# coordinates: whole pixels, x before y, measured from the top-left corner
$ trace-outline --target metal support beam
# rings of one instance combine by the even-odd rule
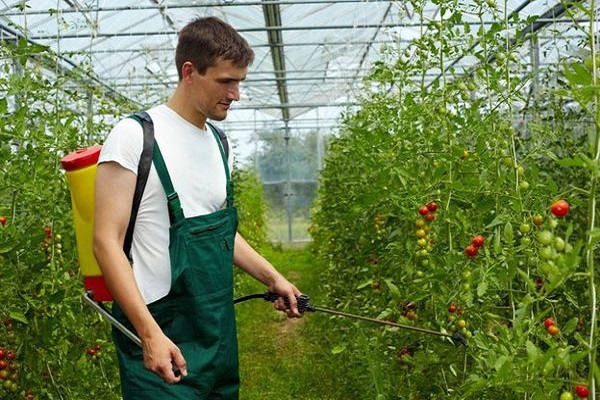
[[[277,90],[281,104],[288,104],[287,82],[286,81],[284,49],[282,46],[275,46],[275,44],[284,43],[281,30],[277,29],[269,29],[267,33],[269,45],[272,43],[271,52],[274,69],[279,72],[275,72]],[[263,7],[263,12],[265,20],[265,26],[268,28],[282,26],[279,4],[271,4],[266,1]],[[281,106],[282,118],[285,124],[290,118],[289,109]]]

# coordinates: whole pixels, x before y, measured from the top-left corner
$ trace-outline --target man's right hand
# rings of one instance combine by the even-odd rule
[[[166,383],[173,384],[179,382],[183,377],[187,375],[186,362],[179,348],[164,334],[161,333],[152,337],[142,340],[142,348],[145,368],[155,373],[163,379]]]

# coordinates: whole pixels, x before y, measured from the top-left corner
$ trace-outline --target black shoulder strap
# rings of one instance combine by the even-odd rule
[[[130,261],[133,261],[130,253],[135,223],[141,200],[147,181],[152,161],[152,156],[154,144],[154,130],[153,121],[147,112],[137,112],[130,116],[135,119],[142,125],[143,131],[143,148],[138,166],[136,185],[132,205],[131,215],[124,242],[124,251]]]
[[[227,159],[229,158],[229,151],[228,140],[226,135],[223,130],[222,130],[215,125],[207,121],[206,123],[218,134],[221,141],[221,143]]]

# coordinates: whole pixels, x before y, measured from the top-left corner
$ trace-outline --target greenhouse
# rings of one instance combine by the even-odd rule
[[[105,284],[96,259],[102,226],[112,222],[94,221],[94,211],[111,209],[97,200],[128,197],[115,186],[104,197],[93,195],[97,155],[81,192],[69,159],[113,146],[106,138],[135,113],[167,104],[187,124],[201,127],[180,111],[204,106],[179,102],[187,77],[175,58],[181,31],[192,21],[215,16],[237,32],[254,52],[249,66],[232,63],[229,71],[246,71],[232,79],[239,92],[221,117],[198,112],[226,135],[216,153],[230,158],[232,186],[222,184],[225,209],[237,207],[237,231],[263,257],[251,258],[261,266],[247,266],[238,236],[218,245],[238,266],[232,275],[237,342],[239,344],[239,399],[600,399],[598,345],[598,163],[600,162],[600,7],[594,0],[0,0],[0,399],[128,399],[120,371],[113,310],[119,310],[109,293],[105,300],[87,278]],[[289,315],[293,306],[266,292],[276,287],[257,270],[271,263],[298,291],[310,297],[296,297],[302,318],[290,318],[257,298],[271,301]],[[204,72],[191,62],[190,80],[201,86],[217,66],[235,59],[222,56]],[[120,224],[119,241],[139,243],[142,230],[124,239],[126,221]],[[155,151],[150,155],[157,183],[165,185]],[[206,170],[188,174],[199,182],[213,182]],[[114,213],[97,214],[119,221],[120,203],[114,199]],[[175,226],[171,201],[163,214]],[[89,210],[82,210],[76,196],[85,196]],[[209,394],[189,393],[186,398],[213,398]],[[98,172],[99,189],[109,174]],[[189,91],[192,100],[209,94]],[[186,387],[186,375],[172,387]],[[169,296],[176,287],[175,277],[170,283]]]

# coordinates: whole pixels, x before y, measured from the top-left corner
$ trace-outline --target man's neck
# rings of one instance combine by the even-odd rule
[[[177,91],[171,98],[167,100],[166,105],[187,121],[200,129],[205,130],[206,117],[194,111],[194,109],[190,106],[190,102],[185,100],[183,96],[178,95]]]

